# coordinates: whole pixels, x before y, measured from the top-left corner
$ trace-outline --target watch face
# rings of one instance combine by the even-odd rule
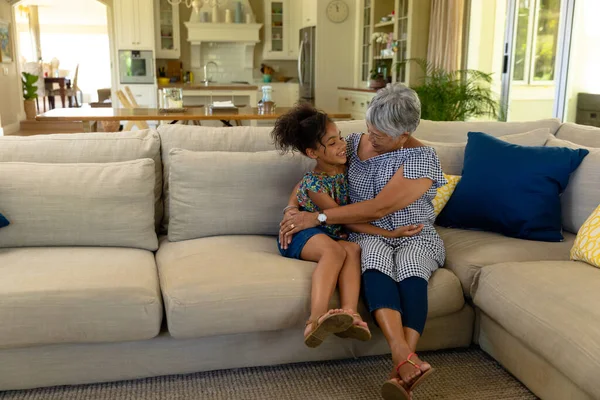
[[[318,221],[321,222],[325,222],[327,220],[327,216],[324,214],[322,213],[318,215]]]
[[[340,0],[334,0],[329,3],[326,10],[327,17],[333,22],[339,23],[345,21],[348,17],[349,11],[349,7],[344,1]]]

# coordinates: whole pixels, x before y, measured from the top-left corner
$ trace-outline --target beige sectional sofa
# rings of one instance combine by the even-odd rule
[[[282,258],[278,252],[275,237],[280,214],[295,180],[310,166],[302,157],[283,158],[273,150],[268,128],[217,128],[165,125],[154,131],[0,138],[0,211],[8,217],[20,215],[9,227],[0,229],[0,355],[0,390],[108,381],[229,368],[355,357],[388,353],[388,347],[378,328],[370,342],[361,343],[332,338],[315,350],[304,347],[301,331],[308,314],[312,263]],[[447,248],[447,264],[432,276],[429,287],[429,318],[419,347],[420,351],[469,346],[475,341],[543,399],[591,399],[600,397],[600,381],[592,379],[600,372],[600,291],[600,270],[583,263],[568,261],[575,234],[566,232],[562,244],[518,240],[491,233],[438,228]],[[548,133],[583,146],[599,147],[600,130],[547,120],[522,123],[442,123],[423,121],[415,135],[438,149],[443,166],[460,168],[457,158],[468,131],[482,131],[522,145],[545,145]],[[343,134],[364,130],[364,121],[338,122]],[[11,232],[22,232],[17,244]],[[34,186],[35,190],[10,190]]]

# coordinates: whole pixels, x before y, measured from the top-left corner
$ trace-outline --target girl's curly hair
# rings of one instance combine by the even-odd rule
[[[306,103],[297,105],[285,114],[278,117],[274,125],[274,128],[271,134],[278,149],[285,151],[296,150],[301,152],[306,155],[306,150],[310,148],[317,148],[326,132],[327,125],[331,120],[326,113],[319,111],[309,104]]]

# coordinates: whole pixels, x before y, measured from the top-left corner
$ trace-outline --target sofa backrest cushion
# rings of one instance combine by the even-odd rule
[[[252,234],[261,235],[277,235],[283,209],[287,204],[291,192],[302,176],[314,166],[314,161],[300,154],[282,154],[278,151],[248,152],[222,152],[214,151],[196,152],[180,149],[172,149],[170,153],[171,166],[169,179],[170,189],[170,216],[168,228],[169,241],[178,241],[220,235]]]
[[[157,249],[158,242],[154,225],[154,199],[155,165],[151,158],[113,163],[38,163],[6,162],[0,163],[0,188],[1,210],[12,224],[0,230],[0,247],[71,246],[100,246],[140,248],[153,251]]]
[[[575,144],[596,148],[600,148],[600,128],[570,123],[563,123],[560,127],[556,135],[557,138],[571,142]]]
[[[414,134],[417,138],[435,142],[454,143],[466,142],[468,132],[484,132],[491,136],[498,137],[518,133],[526,132],[541,128],[548,128],[552,134],[556,134],[560,124],[559,119],[544,119],[544,120],[521,122],[489,122],[483,121],[463,122],[459,121],[451,122],[440,122],[436,121],[422,120]]]
[[[249,152],[269,151],[276,150],[271,136],[272,127],[223,127],[217,128],[211,127],[176,125],[161,125],[158,129],[161,141],[161,150],[163,166],[163,190],[164,212],[162,230],[166,232],[169,222],[169,178],[170,165],[169,154],[172,149],[177,148],[193,151]],[[337,121],[336,124],[344,137],[354,132],[366,132],[366,125],[364,119],[354,121]]]
[[[162,191],[162,167],[160,153],[160,139],[156,130],[140,130],[131,132],[103,133],[57,134],[29,136],[8,136],[0,137],[0,162],[62,163],[105,163],[125,161],[147,158],[154,160],[156,170],[154,191],[155,203],[155,219],[159,227],[163,211],[161,195]]]
[[[466,142],[456,143],[430,142],[424,139],[419,139],[422,143],[435,149],[441,164],[443,172],[450,175],[461,175],[463,167]],[[540,128],[528,132],[512,134],[499,137],[502,140],[508,143],[516,144],[526,146],[543,146],[548,139],[549,131],[547,128]],[[478,135],[478,132],[473,133]]]
[[[564,229],[573,233],[577,233],[581,226],[594,210],[600,203],[600,148],[595,148],[583,146],[564,140],[558,139],[551,136],[545,146],[556,147],[564,147],[573,149],[584,148],[590,152],[583,160],[580,166],[571,174],[567,188],[561,197],[562,213],[562,221]]]

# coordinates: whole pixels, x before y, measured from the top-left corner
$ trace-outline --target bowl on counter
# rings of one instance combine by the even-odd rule
[[[158,80],[158,84],[163,85],[168,85],[170,82],[170,78],[164,77],[159,77]]]

